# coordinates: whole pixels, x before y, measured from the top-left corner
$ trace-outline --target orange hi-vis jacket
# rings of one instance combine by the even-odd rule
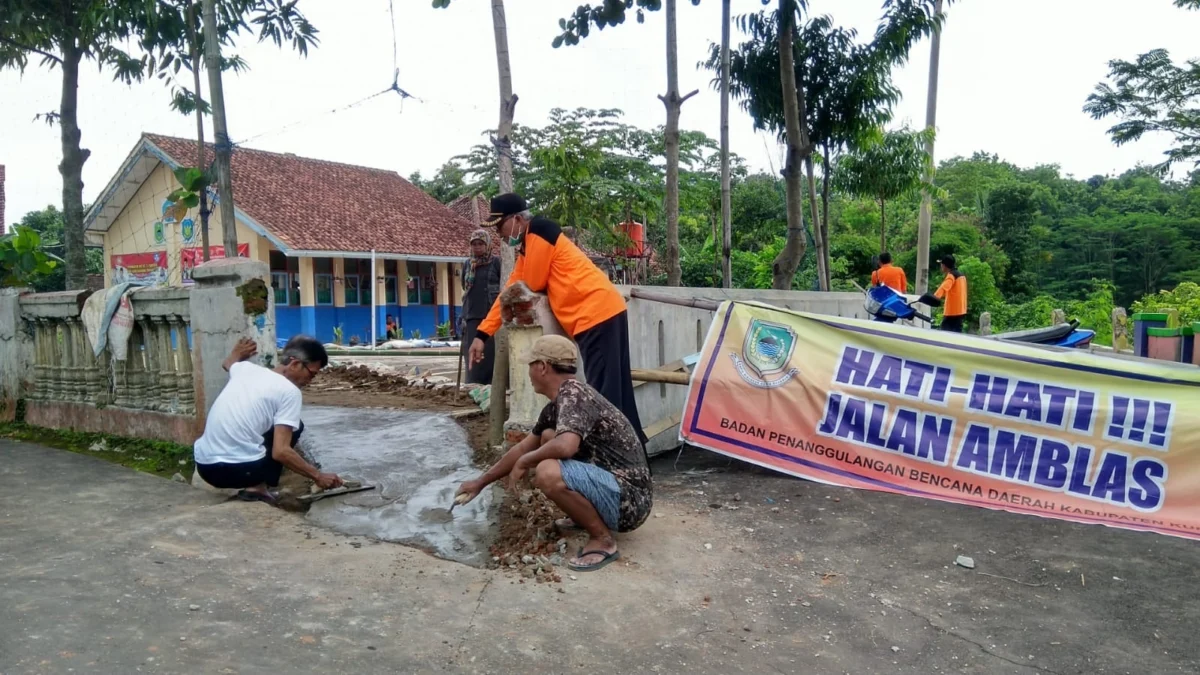
[[[506,286],[522,280],[533,292],[546,292],[551,310],[565,331],[573,337],[625,311],[626,307],[623,297],[607,276],[572,242],[563,234],[559,225],[550,219],[536,216],[530,223]],[[495,334],[501,324],[500,302],[498,297],[487,316],[477,328],[477,337],[485,341]]]
[[[907,278],[903,268],[888,263],[882,265],[879,269],[873,272],[871,278],[871,284],[874,286],[883,285],[891,288],[899,293],[903,294],[907,293]]]
[[[944,301],[943,315],[950,317],[962,316],[967,314],[967,297],[968,293],[967,278],[956,270],[952,270],[937,290],[934,296]]]

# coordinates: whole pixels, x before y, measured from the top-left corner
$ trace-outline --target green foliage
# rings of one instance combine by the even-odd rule
[[[922,176],[933,172],[932,159],[924,148],[933,138],[933,130],[917,132],[904,129],[888,132],[860,143],[859,147],[839,160],[833,175],[834,186],[850,195],[874,199],[880,205],[881,227],[880,249],[886,249],[886,202],[912,193],[923,185]]]
[[[440,339],[449,339],[451,334],[451,325],[449,321],[437,325],[435,336]]]
[[[339,345],[339,346],[343,344],[344,334],[344,329],[342,325],[338,325],[333,328],[333,338],[334,344]]]
[[[91,456],[147,473],[168,477],[177,472],[189,478],[194,467],[191,447],[164,441],[37,427],[18,422],[0,423],[0,437],[30,442]],[[19,407],[24,403],[23,399],[18,402]]]
[[[169,194],[167,200],[174,204],[163,214],[178,221],[182,219],[188,210],[195,208],[200,205],[201,195],[212,182],[210,178],[204,170],[193,167],[179,167],[172,172],[181,187]]]
[[[463,195],[468,193],[468,187],[466,183],[466,172],[456,161],[448,161],[441,166],[432,178],[427,180],[422,177],[419,171],[412,174],[407,180],[445,205]]]
[[[56,268],[60,261],[45,253],[40,236],[33,228],[17,225],[8,233],[0,237],[0,286],[8,287],[29,285],[33,280],[46,275]]]
[[[1171,290],[1165,290],[1145,296],[1131,305],[1131,313],[1148,312],[1159,312],[1169,308],[1178,309],[1180,321],[1189,326],[1192,322],[1200,321],[1200,285],[1193,282],[1183,282]]]
[[[413,329],[410,334],[410,339],[417,340],[421,339],[421,332],[417,329]]]
[[[65,264],[61,264],[59,256],[63,249],[63,237],[64,231],[63,214],[54,205],[48,205],[45,209],[29,212],[22,219],[18,225],[30,229],[41,238],[41,248],[55,263],[52,268],[32,275],[26,282],[37,292],[49,292],[66,290]],[[94,247],[86,249],[86,274],[103,274],[103,249]]]

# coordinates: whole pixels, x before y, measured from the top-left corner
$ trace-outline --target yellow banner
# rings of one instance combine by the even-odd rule
[[[757,304],[726,302],[718,311],[693,376],[681,428],[682,441],[804,478],[834,485],[886,491],[1041,516],[1200,539],[1200,416],[1188,417],[1186,410],[1200,410],[1200,368],[1187,365],[1106,357],[1079,350],[1049,349],[876,322],[800,313]]]

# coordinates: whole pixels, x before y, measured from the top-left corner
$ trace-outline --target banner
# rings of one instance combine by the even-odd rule
[[[197,266],[203,263],[203,247],[180,249],[180,255],[182,283],[186,285],[192,284],[192,270]],[[209,260],[224,258],[225,251],[223,246],[209,246]],[[238,244],[238,257],[249,258],[249,244]]]
[[[123,254],[115,254],[111,256],[112,276],[112,284],[136,281],[146,281],[157,284],[166,284],[168,279],[167,268],[167,253],[163,251]]]
[[[1186,365],[1107,357],[1083,351],[1054,350],[895,325],[792,312],[762,305],[727,302],[718,310],[691,382],[680,435],[688,443],[803,478],[841,486],[885,491],[1020,513],[1200,539],[1200,417],[1185,411],[1200,409],[1200,369]]]

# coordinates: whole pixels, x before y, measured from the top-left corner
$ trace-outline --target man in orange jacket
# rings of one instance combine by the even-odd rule
[[[501,238],[517,250],[515,265],[505,287],[522,280],[533,292],[544,292],[557,320],[578,345],[587,382],[626,416],[644,445],[646,440],[635,403],[630,360],[628,318],[624,299],[605,274],[573,243],[563,234],[559,225],[548,218],[531,216],[524,198],[508,192],[491,199],[489,218],[485,225],[495,227]],[[470,364],[482,359],[486,343],[501,326],[500,302],[498,297],[487,316],[479,325],[469,351]]]
[[[871,286],[887,286],[903,295],[907,293],[907,278],[903,268],[897,267],[892,264],[892,257],[889,252],[885,251],[878,256],[880,267],[871,274]]]
[[[943,282],[932,296],[927,293],[922,296],[920,301],[932,307],[942,306],[944,302],[943,318],[940,329],[945,331],[963,333],[967,310],[967,299],[968,295],[967,278],[959,272],[956,266],[956,261],[954,255],[946,255],[940,261],[941,269],[946,276]]]

